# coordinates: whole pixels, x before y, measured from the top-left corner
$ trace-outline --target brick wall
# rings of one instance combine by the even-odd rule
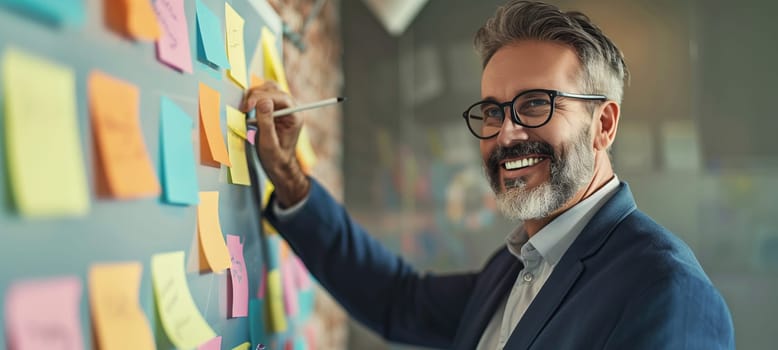
[[[287,40],[284,41],[284,62],[291,93],[299,104],[341,95],[343,80],[341,61],[342,53],[339,12],[340,0],[328,0],[303,35],[306,49],[303,53]],[[342,110],[339,106],[325,108],[304,112],[305,124],[308,129],[312,145],[318,160],[312,170],[312,175],[322,183],[340,202],[343,198],[342,145],[341,127],[342,123]],[[324,290],[317,290],[316,307],[311,321],[314,325],[317,334],[316,349],[345,349],[348,329],[347,318],[344,312]],[[286,23],[298,33],[313,6],[315,0],[268,0]]]

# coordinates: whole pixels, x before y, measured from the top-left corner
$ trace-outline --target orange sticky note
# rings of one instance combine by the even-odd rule
[[[160,194],[160,185],[153,168],[142,135],[139,117],[139,92],[136,86],[107,75],[99,71],[94,71],[89,75],[88,90],[93,128],[99,158],[109,194],[117,198],[129,198],[156,195]]]
[[[250,79],[250,83],[251,87],[255,87],[263,85],[266,82],[261,78],[260,78],[253,74],[251,74]]]
[[[105,0],[103,4],[104,6],[104,13],[108,27],[118,33],[131,38],[142,40],[155,40],[159,38],[161,33],[156,15],[152,7],[152,2],[148,0]]]
[[[142,265],[138,262],[130,262],[128,263],[104,264],[93,265],[89,272],[89,285],[90,307],[97,344],[96,349],[116,349],[120,350],[155,349],[155,341],[147,318],[139,305],[139,293],[142,271]]]
[[[206,266],[201,263],[201,270],[206,267],[215,272],[219,272],[231,267],[231,257],[222,232],[219,219],[219,193],[215,191],[208,191],[206,192],[200,192],[200,203],[197,210],[198,224],[197,223],[200,247],[202,254],[205,258]]]
[[[209,166],[217,167],[221,164],[231,166],[224,138],[219,124],[220,116],[220,97],[219,92],[200,82],[199,90],[200,139],[201,164]]]

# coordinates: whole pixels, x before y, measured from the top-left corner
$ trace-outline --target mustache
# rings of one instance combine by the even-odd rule
[[[553,147],[549,144],[545,142],[535,141],[527,141],[509,147],[497,146],[488,158],[487,165],[490,171],[498,171],[501,161],[507,158],[513,158],[537,154],[540,155],[547,156],[552,162],[556,160]]]

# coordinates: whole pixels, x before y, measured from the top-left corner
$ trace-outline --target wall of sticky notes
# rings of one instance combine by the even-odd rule
[[[280,21],[264,0],[0,0],[0,265],[1,348],[13,349],[252,349],[262,343],[269,349],[306,344],[304,322],[313,309],[313,287],[308,273],[277,235],[267,236],[259,219],[266,183],[246,138],[252,134],[241,120],[246,116],[237,110],[246,87],[260,79],[275,80],[287,87],[280,59],[282,48],[280,28],[265,26]],[[265,57],[273,57],[269,69],[263,62]]]

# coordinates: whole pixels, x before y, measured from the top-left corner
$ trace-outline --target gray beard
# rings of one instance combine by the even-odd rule
[[[494,185],[500,181],[497,179],[489,179],[496,194],[497,207],[504,216],[511,220],[521,221],[548,217],[552,213],[558,210],[566,203],[584,186],[590,182],[593,173],[594,153],[590,146],[588,127],[585,127],[576,139],[572,142],[562,146],[560,152],[550,159],[550,179],[534,188],[526,189],[526,180],[522,177],[505,182],[505,191]],[[488,177],[493,173],[485,169]]]

